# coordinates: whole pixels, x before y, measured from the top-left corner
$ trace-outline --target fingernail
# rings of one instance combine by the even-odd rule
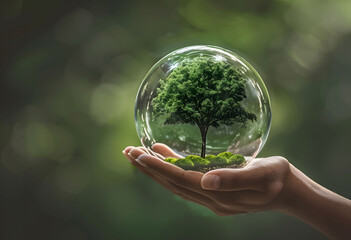
[[[216,175],[205,175],[202,179],[201,183],[202,187],[202,188],[210,190],[215,190],[219,188],[220,184],[220,177]]]
[[[122,153],[125,154],[125,150],[122,150]]]
[[[139,163],[141,166],[146,167],[148,166],[139,158],[136,158],[135,161]]]

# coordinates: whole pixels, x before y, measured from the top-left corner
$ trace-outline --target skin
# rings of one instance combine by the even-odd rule
[[[186,171],[174,165],[147,154],[143,148],[129,146],[122,152],[130,162],[141,171],[169,190],[185,199],[202,205],[210,209],[218,215],[223,216],[271,210],[281,212],[296,217],[317,229],[331,239],[350,239],[351,233],[351,201],[321,186],[309,178],[282,157],[278,156],[251,160],[244,168],[230,169],[219,169],[204,173],[193,171]],[[173,152],[170,148],[163,144],[153,144],[153,152],[164,157],[181,157]]]

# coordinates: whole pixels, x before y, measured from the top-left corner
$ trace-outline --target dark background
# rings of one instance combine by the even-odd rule
[[[210,0],[172,1],[168,0],[136,1],[91,0],[85,1],[7,0],[0,5],[1,21],[0,149],[0,239],[195,239],[325,239],[322,235],[304,223],[285,215],[270,212],[224,217],[219,217],[204,208],[176,197],[131,167],[120,151],[127,145],[140,145],[135,129],[133,112],[135,95],[143,77],[151,66],[166,54],[178,48],[196,44],[218,45],[232,50],[247,59],[263,77],[271,96],[273,113],[271,133],[263,150],[259,156],[282,155],[318,183],[350,199],[351,99],[351,1],[315,0],[266,0],[242,1]]]

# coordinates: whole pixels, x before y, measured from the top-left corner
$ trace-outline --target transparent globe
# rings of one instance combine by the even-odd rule
[[[173,151],[181,156],[193,155],[204,156],[209,154],[216,155],[222,152],[229,152],[242,155],[247,160],[255,158],[265,144],[269,133],[271,122],[271,111],[269,95],[262,79],[253,67],[245,59],[230,51],[216,46],[198,45],[179,49],[165,56],[152,67],[146,75],[140,86],[136,99],[135,110],[135,120],[137,132],[141,142],[149,154],[164,158],[153,151],[152,146],[156,143],[163,143],[170,147]],[[222,85],[215,76],[234,80],[231,73],[244,84],[238,86],[234,95],[241,91],[242,97],[236,98],[225,93],[231,86]],[[223,66],[223,69],[234,69],[227,71],[227,75],[215,75],[205,70],[194,75],[198,70],[195,66],[206,66],[206,61],[212,66],[215,72],[217,65]],[[207,100],[202,96],[212,96]],[[178,93],[181,89],[184,93]],[[199,64],[195,61],[201,61]]]

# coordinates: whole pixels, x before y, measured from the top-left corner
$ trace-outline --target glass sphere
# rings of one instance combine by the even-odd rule
[[[151,150],[154,143],[164,143],[176,153],[182,156],[193,155],[204,156],[209,154],[216,155],[222,152],[229,152],[242,155],[248,160],[255,158],[265,144],[269,133],[271,122],[271,112],[270,99],[265,84],[254,68],[245,59],[230,51],[220,47],[204,45],[199,45],[182,48],[172,52],[161,59],[149,70],[141,84],[136,98],[135,109],[135,120],[137,132],[141,142],[150,155],[160,156]]]

